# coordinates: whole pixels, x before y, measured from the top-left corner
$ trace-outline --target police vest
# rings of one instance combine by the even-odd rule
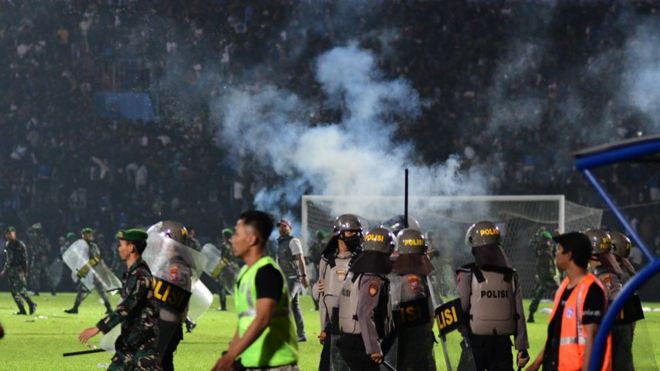
[[[348,255],[347,257],[340,257],[336,256],[334,261],[335,265],[331,267],[328,263],[322,276],[324,284],[324,289],[322,299],[329,312],[338,306],[339,298],[347,276],[349,272],[349,264],[352,256]]]
[[[478,335],[514,335],[516,327],[516,319],[514,289],[515,271],[511,269],[490,267],[485,269],[472,266],[472,274],[469,318],[472,333]]]
[[[293,254],[292,254],[290,246],[291,240],[293,240],[293,236],[286,236],[278,238],[277,261],[282,271],[285,275],[285,277],[299,277],[299,269],[296,262],[294,262]]]
[[[561,316],[561,326],[559,344],[558,371],[576,371],[581,370],[584,363],[584,355],[586,344],[586,335],[582,321],[584,309],[584,303],[589,287],[592,283],[596,284],[604,290],[604,288],[593,274],[588,273],[575,287],[566,301]],[[553,308],[548,321],[552,321],[556,313],[561,298],[569,283],[569,279],[565,277],[556,293]],[[607,371],[611,370],[611,335],[608,335],[606,345],[605,353],[603,360],[602,370]]]
[[[355,275],[351,272],[347,278],[342,288],[339,300],[339,328],[342,333],[351,334],[361,334],[361,329],[358,318],[359,296],[359,290],[361,282],[365,275],[361,273]],[[391,307],[389,299],[389,282],[386,277],[379,276],[385,283],[379,292],[379,301],[377,307],[374,309],[373,318],[379,338],[383,339],[391,332],[393,324],[391,313]]]
[[[274,312],[270,322],[259,337],[247,348],[240,355],[241,363],[244,367],[251,368],[276,367],[298,363],[298,353],[297,338],[292,318],[289,312],[289,294],[286,282],[281,270],[272,258],[264,256],[251,266],[244,265],[239,273],[235,291],[235,307],[238,314],[238,328],[239,336],[243,336],[255,318],[256,314],[257,291],[255,282],[257,271],[267,265],[272,265],[283,276],[284,282],[280,299],[276,304]]]
[[[432,304],[430,298],[430,292],[426,277],[415,274],[407,274],[399,277],[400,285],[400,301],[398,314],[399,316],[399,325],[403,327],[411,327],[426,324],[432,324]]]

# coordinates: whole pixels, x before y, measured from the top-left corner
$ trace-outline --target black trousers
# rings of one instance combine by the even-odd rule
[[[471,351],[477,371],[513,371],[513,365],[512,344],[509,336],[479,335],[474,335],[470,334],[468,338],[470,345],[469,349],[462,347],[463,349],[459,363],[458,371],[466,371],[475,369],[469,360],[470,355],[467,353]]]
[[[342,333],[338,342],[337,345],[340,351],[341,356],[348,365],[351,371],[359,371],[363,370],[368,371],[379,371],[380,367],[366,354],[366,350],[361,335],[357,334],[348,334]]]
[[[173,359],[173,355],[183,337],[182,324],[160,320],[159,323],[158,348],[161,358],[162,367],[164,371],[174,371]]]

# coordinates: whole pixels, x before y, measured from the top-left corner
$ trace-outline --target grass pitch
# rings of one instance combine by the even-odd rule
[[[90,295],[82,305],[78,315],[69,315],[62,311],[72,305],[75,293],[61,293],[56,296],[44,294],[34,298],[39,307],[33,316],[17,316],[13,314],[17,309],[9,294],[0,292],[0,321],[5,329],[5,338],[0,341],[0,370],[97,370],[107,368],[111,355],[107,352],[63,358],[62,353],[87,349],[77,341],[77,336],[84,328],[93,326],[103,315],[103,307],[95,293]],[[229,300],[229,312],[220,312],[215,310],[218,304],[216,295],[212,308],[199,319],[197,328],[191,334],[186,334],[175,355],[175,367],[179,370],[210,370],[228,344],[236,326],[236,315],[233,310],[233,301]],[[646,319],[636,327],[635,350],[636,370],[656,370],[660,354],[660,312],[646,313]],[[318,312],[314,311],[310,296],[305,296],[301,299],[308,341],[299,345],[301,370],[317,370],[321,347],[316,338],[319,332]],[[544,344],[548,315],[539,311],[536,316],[537,323],[528,325],[531,356],[535,357]],[[459,335],[455,332],[447,338],[447,348],[454,368],[460,354]],[[435,347],[438,370],[446,370],[440,345]],[[551,302],[543,302],[540,309],[551,307]],[[97,335],[90,343],[97,345],[101,335]],[[119,297],[115,296],[110,300],[116,304]],[[650,305],[646,303],[643,305],[660,308],[658,304]]]

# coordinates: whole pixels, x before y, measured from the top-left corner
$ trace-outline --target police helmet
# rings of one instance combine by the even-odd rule
[[[632,247],[632,243],[630,239],[624,233],[617,231],[611,233],[611,239],[613,247],[613,252],[617,257],[622,258],[628,258],[631,252]]]
[[[584,233],[589,239],[591,245],[592,251],[592,255],[596,255],[608,253],[612,251],[612,239],[609,233],[602,230],[594,229],[587,229]]]
[[[362,223],[359,216],[352,214],[342,214],[335,219],[334,226],[334,232],[338,233],[346,231],[352,231],[361,232],[363,228]]]
[[[160,230],[161,233],[170,238],[185,245],[189,245],[189,234],[187,229],[182,223],[175,221],[171,220],[167,220],[162,222]]]
[[[397,240],[397,250],[401,255],[408,254],[412,254],[421,255],[425,254],[427,246],[426,241],[423,235],[420,231],[413,228],[405,228],[398,233]]]
[[[375,227],[368,231],[364,238],[363,246],[362,247],[364,252],[376,252],[386,254],[388,255],[394,250],[395,244],[394,236],[388,229],[379,227]]]
[[[396,215],[382,223],[381,227],[389,229],[393,234],[398,235],[400,231],[406,228],[412,228],[421,231],[421,226],[417,219],[409,215],[408,217],[406,226],[406,220],[404,215],[400,214],[401,215]]]
[[[501,234],[499,228],[493,223],[489,221],[479,221],[469,227],[466,233],[465,242],[468,246],[477,247],[489,245],[494,245],[499,243]]]

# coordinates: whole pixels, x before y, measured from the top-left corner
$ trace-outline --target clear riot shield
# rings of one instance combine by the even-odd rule
[[[400,316],[399,309],[400,311],[401,293],[401,277],[395,273],[390,273],[388,276],[390,288],[390,297],[392,312],[392,317],[395,324],[395,328],[388,338],[383,341],[383,347],[385,352],[385,362],[396,367],[397,362],[398,342],[398,325]]]
[[[79,239],[70,245],[64,253],[63,258],[64,263],[71,269],[73,282],[80,281],[90,292],[94,287],[95,278],[101,285],[104,291],[115,291],[122,287],[121,282],[114,274],[104,263],[103,261],[97,258],[89,259],[89,245],[85,240]]]
[[[221,272],[224,267],[222,253],[214,244],[208,243],[203,246],[201,252],[204,258],[203,267],[203,271],[215,279],[219,279],[218,278]]]
[[[92,271],[97,280],[100,282],[105,292],[109,292],[114,295],[114,294],[118,293],[122,286],[122,283],[112,270],[108,268],[102,260],[98,264],[94,266]]]
[[[201,253],[204,258],[203,268],[204,272],[208,274],[215,279],[228,291],[231,296],[233,294],[234,285],[237,279],[240,269],[237,264],[231,261],[229,257],[223,256],[221,251],[213,244],[208,243],[203,246]]]
[[[115,343],[117,339],[121,333],[121,325],[117,325],[109,332],[103,336],[100,340],[99,347],[104,350],[108,352],[115,353]]]
[[[169,266],[171,260],[177,260],[182,262],[190,268],[193,279],[198,279],[202,273],[203,263],[203,258],[199,252],[185,245],[162,234],[161,229],[162,221],[150,227],[147,231],[148,234],[147,245],[142,255],[143,260],[147,263],[153,275],[166,281],[170,277],[161,277],[155,272],[163,272],[167,270],[162,268]],[[183,287],[189,292],[191,287]]]
[[[188,307],[188,312],[187,316],[191,321],[196,322],[199,317],[211,306],[213,300],[213,296],[209,289],[205,286],[201,280],[197,280],[193,285],[192,290],[192,295],[191,295]]]

